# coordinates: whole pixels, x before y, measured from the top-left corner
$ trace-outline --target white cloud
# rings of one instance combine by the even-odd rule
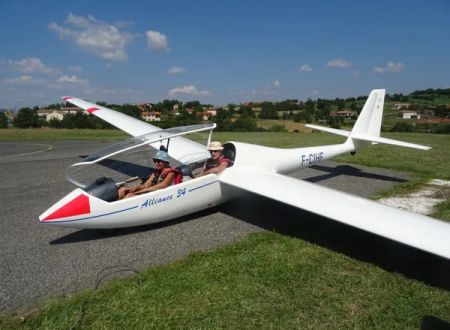
[[[69,66],[68,65],[67,70],[78,73],[83,71],[82,67],[80,66]]]
[[[327,62],[326,66],[328,67],[335,68],[344,68],[348,67],[352,65],[352,62],[342,58],[335,58],[337,59],[333,59]]]
[[[406,65],[400,62],[395,63],[390,61],[388,61],[385,66],[381,67],[374,67],[372,70],[372,72],[381,74],[390,73],[398,73],[404,71],[406,67]]]
[[[87,84],[89,80],[85,79],[81,79],[77,77],[74,75],[70,76],[64,75],[56,80],[57,83],[61,83],[80,84]]]
[[[147,44],[150,49],[161,51],[169,51],[168,44],[167,36],[157,31],[154,31],[150,30],[146,32],[147,40]]]
[[[19,85],[30,84],[36,82],[36,81],[32,76],[28,75],[24,75],[19,77],[14,78],[10,78],[2,79],[2,83],[6,85]]]
[[[207,96],[212,94],[208,91],[204,90],[199,90],[193,85],[189,85],[187,86],[186,86],[170,89],[168,93],[169,96],[173,97],[178,94],[185,94],[194,95]]]
[[[272,85],[272,88],[277,89],[281,88],[281,84],[279,80],[275,80]]]
[[[34,57],[31,57],[18,60],[10,60],[12,59],[4,60],[0,60],[0,68],[10,71],[15,71],[23,73],[36,73],[51,74],[55,72],[55,70],[49,67],[43,63],[39,58]]]
[[[382,67],[374,67],[372,71],[375,73],[383,74],[385,73],[385,69]]]
[[[168,74],[172,75],[176,75],[185,73],[186,71],[183,67],[179,67],[176,66],[172,67],[168,70]]]
[[[395,63],[391,62],[388,62],[387,65],[387,71],[392,73],[399,72],[403,71],[406,67],[405,64],[404,64],[400,62]]]
[[[299,71],[302,72],[312,72],[313,70],[311,66],[307,64],[304,64],[300,66]]]
[[[61,39],[69,39],[77,46],[96,56],[113,61],[123,61],[127,59],[127,54],[125,50],[126,45],[132,40],[131,34],[121,31],[115,26],[106,22],[101,21],[92,16],[83,17],[74,15],[70,13],[66,22],[69,27],[64,27],[54,23],[49,24],[49,28],[57,33]]]

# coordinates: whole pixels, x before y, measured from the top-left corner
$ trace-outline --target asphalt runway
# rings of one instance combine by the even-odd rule
[[[363,261],[374,263],[387,270],[398,272],[443,288],[450,277],[449,264],[439,258],[396,243],[258,196],[249,194],[219,207],[167,222],[135,228],[122,229],[107,233],[94,230],[82,230],[61,228],[39,224],[38,215],[73,189],[73,185],[66,181],[63,171],[82,157],[108,144],[100,142],[80,141],[34,141],[30,142],[0,142],[0,305],[0,310],[7,310],[39,304],[50,297],[94,287],[97,275],[105,268],[118,265],[139,270],[179,259],[193,252],[209,250],[241,239],[250,233],[266,230],[272,230],[303,239]],[[388,170],[341,165],[329,161],[309,169],[296,172],[292,176],[361,196],[367,196],[407,179],[406,175]],[[123,271],[122,276],[131,274]]]

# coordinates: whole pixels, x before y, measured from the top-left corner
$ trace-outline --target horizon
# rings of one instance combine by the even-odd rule
[[[240,106],[248,103],[254,105],[260,105],[263,103],[270,103],[275,104],[288,101],[296,101],[300,103],[304,103],[310,100],[316,103],[319,99],[330,101],[334,101],[337,99],[347,100],[351,98],[355,99],[355,101],[362,101],[358,98],[367,98],[369,95],[360,95],[353,97],[341,98],[340,97],[327,99],[323,98],[291,99],[287,99],[276,101],[271,100],[257,101],[243,101],[239,103],[228,103],[224,105],[219,105],[219,106],[207,103],[203,103],[198,100],[187,101],[183,101],[176,99],[165,99],[155,103],[150,102],[134,103],[124,103],[120,104],[114,103],[109,103],[105,101],[101,100],[94,101],[90,100],[85,100],[97,104],[103,103],[109,106],[114,105],[123,106],[128,105],[137,106],[135,105],[149,104],[154,105],[162,103],[165,101],[176,102],[183,105],[187,103],[194,102],[199,102],[203,106],[211,106],[217,109],[229,107],[227,106],[231,105]],[[34,109],[33,108],[37,107],[41,110],[47,110],[46,106],[57,104],[66,104],[68,108],[74,107],[78,108],[63,100],[62,102],[57,102],[40,105],[21,107]],[[401,96],[409,96],[415,92],[419,92],[429,90],[427,88],[423,90],[416,90],[408,94],[398,93],[391,94],[387,93],[384,95],[388,98],[394,96],[394,94]],[[11,111],[16,112],[22,108],[0,108],[0,111]],[[392,102],[403,103],[411,103],[408,101],[398,101],[392,100]],[[445,89],[449,90],[450,88]]]
[[[7,32],[0,35],[0,41],[4,46],[0,55],[0,108],[21,108],[61,103],[62,95],[71,95],[90,100],[116,104],[135,103],[159,103],[166,99],[176,99],[184,103],[194,101],[221,107],[230,103],[259,102],[277,102],[288,99],[336,99],[368,95],[372,89],[384,88],[388,94],[408,94],[416,90],[450,88],[450,45],[444,42],[450,29],[450,3],[442,0],[420,1],[377,2],[376,6],[368,2],[356,3],[349,1],[312,3],[257,1],[217,3],[172,1],[168,3],[154,3],[138,0],[126,4],[101,2],[91,3],[85,0],[52,2],[47,0],[36,2],[6,0],[0,3],[0,27]]]

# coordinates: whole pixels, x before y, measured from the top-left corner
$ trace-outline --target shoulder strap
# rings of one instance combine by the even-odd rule
[[[173,172],[175,175],[174,182],[173,180],[173,185],[175,185],[181,183],[183,178],[181,171],[179,169],[171,168],[167,168],[161,173],[161,177],[164,179],[168,174]]]
[[[222,164],[220,163],[226,162],[227,164],[227,166],[231,166],[233,163],[234,162],[229,159],[222,156],[219,160],[217,164]]]

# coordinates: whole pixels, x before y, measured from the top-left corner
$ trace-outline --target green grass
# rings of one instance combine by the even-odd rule
[[[266,232],[251,235],[241,241],[210,252],[196,253],[174,263],[149,269],[139,275],[109,282],[96,291],[89,290],[73,295],[55,298],[44,307],[26,313],[22,312],[8,313],[0,316],[0,329],[69,329],[80,319],[79,328],[91,329],[106,328],[155,328],[159,329],[186,328],[287,328],[324,329],[349,328],[410,329],[419,328],[422,319],[428,314],[450,322],[450,293],[396,273],[386,271],[372,264],[359,261],[292,236],[283,235],[273,232]],[[433,150],[425,151],[379,145],[363,150],[354,156],[340,156],[339,161],[394,169],[411,173],[411,178],[407,183],[398,185],[389,194],[410,191],[432,178],[450,179],[449,163],[450,157],[450,135],[403,134],[397,133],[382,136],[432,146]],[[214,139],[224,141],[233,140],[278,147],[299,147],[343,142],[342,138],[323,133],[218,133],[214,133]],[[450,203],[448,199],[435,210],[434,217],[450,219]],[[107,139],[121,139],[121,135],[107,135]],[[92,138],[105,138],[100,131],[98,136]],[[84,311],[82,319],[80,311],[82,305]]]
[[[409,329],[418,328],[423,317],[429,314],[448,321],[450,308],[450,296],[448,292],[427,286],[417,281],[407,279],[400,275],[387,272],[373,265],[359,262],[345,256],[298,239],[270,232],[251,235],[242,241],[212,252],[197,253],[172,264],[150,269],[141,274],[128,279],[116,280],[104,286],[95,293],[89,291],[69,297],[61,298],[49,304],[37,315],[22,319],[12,316],[2,320],[4,328],[43,329],[70,329],[80,315],[80,305],[84,303],[84,314],[79,325],[84,329],[115,328],[138,328],[171,329],[210,328],[325,329],[352,328]]]
[[[0,129],[0,141],[19,141],[42,140],[98,140],[111,141],[124,139],[130,136],[129,135],[119,130],[114,129],[108,130],[77,129],[54,129],[50,128],[26,129],[9,128],[7,129]]]

